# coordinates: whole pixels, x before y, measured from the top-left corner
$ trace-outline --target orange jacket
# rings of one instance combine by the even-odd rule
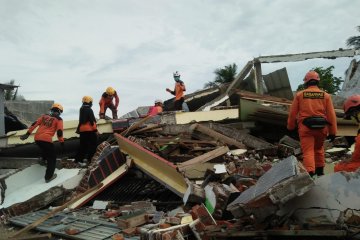
[[[174,91],[171,91],[171,94],[175,95],[175,100],[177,100],[181,99],[184,95],[184,91],[186,91],[185,84],[184,85],[183,81],[179,80],[179,81],[175,83],[175,86]]]
[[[115,103],[114,105],[116,110],[118,108],[119,102],[119,98],[116,91],[114,95],[109,95],[105,92],[103,93],[101,98],[99,102],[100,108],[100,113],[105,113],[105,108],[113,104],[113,100],[115,97]]]
[[[53,116],[46,114],[38,118],[37,121],[32,124],[28,130],[28,134],[30,134],[33,132],[35,128],[39,126],[34,137],[35,141],[39,141],[52,142],[52,138],[55,134],[55,132],[57,133],[57,137],[60,142],[64,142],[63,135],[63,120],[59,117]]]
[[[151,106],[149,109],[148,114],[146,115],[153,116],[154,116],[162,112],[163,110],[164,109],[160,106]]]
[[[304,90],[297,93],[292,103],[288,118],[287,125],[288,130],[294,130],[296,127],[296,119],[299,126],[305,118],[313,116],[320,116],[325,118],[329,123],[328,130],[329,128],[329,134],[336,135],[337,129],[336,114],[332,103],[331,96],[327,93],[321,90],[316,86],[310,86]]]

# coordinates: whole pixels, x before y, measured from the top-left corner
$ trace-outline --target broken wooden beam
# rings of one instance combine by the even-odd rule
[[[215,139],[220,141],[228,145],[237,147],[238,148],[242,149],[246,149],[245,145],[244,144],[226,136],[216,131],[212,130],[212,129],[196,123],[191,126],[191,128],[198,131],[210,136]]]
[[[182,163],[178,164],[178,167],[180,171],[183,171],[187,169],[192,167],[194,164],[203,163],[204,163],[220,156],[228,152],[229,150],[230,149],[226,146],[222,146],[212,151],[208,152],[204,154],[194,158]]]
[[[182,197],[186,190],[187,186],[183,176],[177,171],[177,166],[172,163],[148,150],[124,137],[119,134],[115,133],[114,135],[118,143],[120,150],[124,153],[129,155],[132,159],[135,165],[155,180],[162,184],[176,194]]]
[[[265,149],[274,148],[277,147],[261,139],[246,133],[239,131],[236,129],[227,127],[223,125],[217,124],[210,124],[210,128],[230,138],[243,143],[244,144],[248,147],[258,150],[259,149]]]

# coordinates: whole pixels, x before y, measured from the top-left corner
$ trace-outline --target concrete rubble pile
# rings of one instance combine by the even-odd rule
[[[356,123],[339,121],[339,137],[332,143],[326,142],[326,175],[312,179],[301,163],[302,158],[298,137],[286,131],[286,117],[291,100],[275,96],[258,94],[238,89],[238,85],[245,86],[244,82],[216,89],[203,90],[185,97],[191,112],[166,112],[154,117],[144,117],[136,113],[127,114],[125,118],[104,122],[112,126],[112,134],[98,146],[98,151],[85,168],[80,169],[69,159],[60,160],[63,169],[77,169],[76,180],[71,181],[73,186],[64,190],[65,183],[59,181],[61,191],[45,201],[40,201],[34,209],[21,208],[18,212],[8,210],[19,209],[19,201],[6,206],[10,209],[2,209],[3,220],[14,225],[25,227],[37,223],[32,228],[69,239],[243,239],[287,239],[291,238],[308,239],[320,238],[343,239],[356,239],[360,230],[360,191],[359,187],[360,173],[333,173],[333,163],[349,158],[351,137],[348,133],[356,130]],[[6,200],[9,178],[17,173],[11,173],[1,179],[2,201]],[[237,77],[242,81],[250,70],[248,64]],[[51,205],[64,206],[64,210],[55,212]],[[42,193],[48,195],[55,188],[50,188]],[[31,198],[21,206],[35,200]],[[264,57],[263,62],[272,60]],[[143,196],[134,200],[135,195]],[[268,81],[268,92],[271,85]],[[270,75],[265,79],[273,79]]]

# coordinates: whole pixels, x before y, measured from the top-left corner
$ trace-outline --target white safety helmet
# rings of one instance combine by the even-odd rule
[[[178,71],[177,70],[174,74],[173,72],[173,76],[176,77],[180,77],[180,75]]]
[[[159,103],[163,104],[163,101],[159,99],[156,99],[155,102],[155,104]]]

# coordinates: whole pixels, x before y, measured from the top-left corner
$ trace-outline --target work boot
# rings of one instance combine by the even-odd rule
[[[49,179],[45,179],[45,182],[48,183],[57,177],[57,175],[55,172],[52,177]]]
[[[315,173],[317,176],[321,176],[324,175],[324,167],[317,167],[316,166]]]
[[[313,172],[308,172],[309,175],[311,175],[309,176],[313,178],[315,175],[315,173]]]

